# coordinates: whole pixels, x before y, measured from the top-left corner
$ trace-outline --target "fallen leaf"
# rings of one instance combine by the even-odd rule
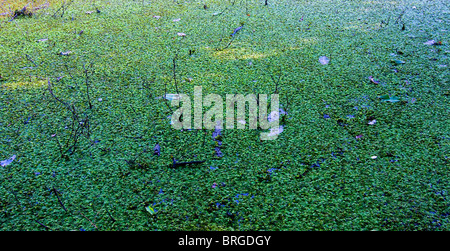
[[[176,34],[179,36],[185,37],[187,35],[184,33],[180,33],[182,32]]]
[[[369,79],[372,83],[377,84],[379,84],[379,81],[375,80],[371,75],[369,78]]]
[[[279,126],[278,128],[271,128],[269,134],[267,136],[269,137],[277,135],[283,132],[284,128],[283,130],[283,126]]]
[[[174,19],[173,22],[177,22],[181,20],[179,17],[178,19]]]
[[[223,157],[223,153],[221,151],[219,147],[215,147],[215,152],[217,157]]]
[[[65,55],[66,56],[72,53],[71,51],[67,51],[65,52],[61,52],[60,55]]]
[[[378,157],[376,156],[371,156],[371,159],[376,159]]]
[[[212,132],[212,137],[215,141],[221,134],[221,128],[220,123],[221,122],[217,121],[217,126],[216,124],[215,129],[213,133]]]
[[[239,26],[241,27],[236,28],[232,34],[230,35],[233,36],[237,33],[237,32],[243,28],[243,26]]]
[[[440,41],[430,40],[426,42],[425,41],[424,45],[442,45],[442,42]]]
[[[400,98],[399,98],[395,96],[383,95],[378,97],[380,98],[382,102],[391,102],[393,103],[401,101]]]
[[[48,40],[48,38],[46,38],[37,40],[39,42],[43,42]]]
[[[175,99],[179,99],[180,98],[178,94],[167,94],[162,97],[164,98],[171,101]]]
[[[154,148],[153,151],[154,149],[154,155],[160,156],[160,147],[159,143],[157,143]]]
[[[161,18],[161,16],[158,16],[154,15],[153,18],[157,19],[157,20]]]
[[[0,161],[0,166],[4,167],[12,163],[12,162],[16,157],[16,155],[14,155],[10,158],[2,161]]]
[[[154,214],[155,212],[153,208],[149,206],[148,206],[144,208],[147,209],[145,210],[151,214]]]
[[[370,120],[372,121],[368,122],[368,125],[374,125],[376,122],[376,120]]]
[[[279,120],[279,112],[277,111],[272,111],[268,116],[268,121],[270,122]]]
[[[328,64],[330,60],[329,59],[329,58],[325,56],[321,56],[320,58],[319,56],[319,62],[323,65],[324,65]]]
[[[92,11],[89,11],[85,12],[85,14],[92,14],[94,12]]]
[[[394,60],[393,62],[398,65],[403,64],[405,64],[405,61],[399,60]]]

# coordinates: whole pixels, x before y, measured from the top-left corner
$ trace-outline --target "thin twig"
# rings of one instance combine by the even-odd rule
[[[97,226],[90,220],[81,212],[80,213],[81,215],[91,223],[91,225],[92,225],[98,230]]]
[[[85,74],[86,91],[89,107],[89,109],[92,109],[92,106],[89,95],[89,78],[87,69],[85,68],[85,64],[83,64],[83,67]],[[91,64],[91,69],[92,67],[92,62]]]
[[[48,90],[50,94],[54,97],[54,99],[61,103],[69,110],[71,110],[69,105],[55,96],[52,90],[51,83],[49,79],[48,80]]]
[[[175,85],[177,94],[181,94],[180,93],[178,89],[177,81],[176,70],[176,62],[178,55],[178,53],[176,53],[174,58],[173,59],[173,78],[175,82]]]
[[[62,153],[61,158],[62,157],[68,152],[72,150],[71,154],[73,153],[77,143],[78,143],[78,137],[83,133],[82,129],[79,133],[79,130],[83,128],[83,127],[88,129],[88,136],[89,134],[89,126],[86,124],[89,122],[87,117],[80,125],[79,117],[76,109],[74,105],[71,106],[67,103],[61,100],[57,97],[54,94],[51,87],[51,83],[49,79],[48,81],[48,90],[55,100],[56,100],[64,105],[72,114],[72,123],[71,128],[72,130],[71,135],[72,136],[67,139],[65,146],[66,151],[62,152],[61,150],[61,146],[58,140],[59,147]],[[72,140],[72,144],[69,148],[69,145]]]
[[[277,81],[276,82],[274,78],[271,74],[270,76],[272,79],[272,80],[275,84],[275,94],[279,93],[278,92],[278,84],[282,76],[282,75],[279,76]]]
[[[165,102],[164,102],[169,109],[172,114],[173,114],[173,111],[171,107],[169,106],[167,98],[167,84],[165,81],[165,93],[163,99],[164,97]]]
[[[182,166],[192,164],[198,164],[206,162],[204,161],[206,160],[201,161],[197,161],[183,162],[176,162],[175,158],[174,160],[173,158],[173,163],[172,167]]]
[[[69,70],[67,63],[64,64],[64,65],[70,77],[73,79],[73,77]]]
[[[235,38],[235,36],[232,36],[232,38],[228,44],[226,44],[228,45],[221,49],[217,49],[215,50],[221,51],[227,49],[231,44],[234,40]]]
[[[59,203],[66,212],[68,212],[61,200],[59,196],[57,191],[53,185],[53,190],[57,198]]]
[[[38,66],[31,58],[28,54],[25,54],[27,58],[28,61],[32,62],[35,66],[35,67],[39,67]]]
[[[406,10],[403,10],[399,15],[395,22],[395,24],[396,24],[401,21],[402,18]]]
[[[65,12],[65,9],[70,6],[70,4],[74,1],[69,2],[66,6],[66,1],[64,1],[64,2],[60,8],[58,9],[57,10],[52,16],[53,17],[55,17],[58,12],[62,9],[63,10],[61,16],[62,18]]]
[[[227,6],[222,12],[212,15],[215,16],[220,15],[224,13],[230,6],[234,6],[236,0],[232,0],[234,1],[230,4],[232,5]]]
[[[51,228],[43,224],[38,220],[35,220],[35,222],[36,222],[47,229],[51,229]]]
[[[109,216],[112,220],[114,222],[116,222],[116,220],[111,214],[107,208],[106,209],[106,210]]]

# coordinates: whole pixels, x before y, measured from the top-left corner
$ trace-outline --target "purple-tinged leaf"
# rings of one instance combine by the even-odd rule
[[[14,155],[10,158],[2,161],[0,161],[0,166],[4,167],[12,163],[12,162],[16,157],[16,155]]]
[[[243,28],[243,26],[239,26],[241,27],[236,28],[232,34],[230,35],[233,36],[237,33],[237,32]]]
[[[217,157],[222,157],[223,155],[223,154],[220,149],[219,147],[215,147],[215,152]]]
[[[154,149],[154,155],[160,156],[160,147],[159,143],[157,143],[154,148],[153,151]]]
[[[319,56],[319,62],[323,65],[324,65],[328,64],[330,60],[329,59],[329,58],[325,56],[321,56],[320,58]]]

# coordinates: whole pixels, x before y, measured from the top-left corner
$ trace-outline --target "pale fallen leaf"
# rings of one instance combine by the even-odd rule
[[[176,34],[179,36],[182,36],[183,37],[187,35],[184,33],[180,33],[182,32]]]
[[[91,14],[95,11],[88,11],[86,12],[84,13],[86,14]]]
[[[376,156],[371,156],[371,159],[376,159],[378,157]]]
[[[181,20],[179,17],[178,19],[174,19],[173,22],[177,22]]]
[[[371,75],[369,78],[369,79],[372,83],[377,84],[379,84],[379,81],[375,80]]]
[[[0,161],[0,166],[4,167],[12,163],[12,162],[16,157],[16,155],[14,155],[10,158],[2,161]]]
[[[161,18],[161,16],[154,15],[153,18],[157,19],[157,20]]]
[[[277,111],[272,111],[268,116],[268,121],[270,122],[279,120],[279,112]]]
[[[39,42],[43,42],[49,40],[46,38],[37,40]]]
[[[328,64],[330,60],[329,59],[329,58],[325,56],[321,56],[320,58],[319,56],[319,62],[323,65],[324,65]]]
[[[71,51],[67,51],[65,52],[61,52],[60,55],[68,55],[72,53]]]
[[[372,121],[368,122],[368,125],[374,125],[376,122],[376,120],[370,120]]]
[[[162,97],[164,98],[171,101],[175,99],[179,99],[179,97],[180,99],[179,94],[167,94],[164,96]]]
[[[432,45],[436,43],[434,40],[430,40],[426,42],[425,41],[424,45]]]
[[[284,128],[283,130],[283,126],[279,126],[278,128],[271,128],[269,134],[267,136],[269,137],[277,135],[283,132]]]

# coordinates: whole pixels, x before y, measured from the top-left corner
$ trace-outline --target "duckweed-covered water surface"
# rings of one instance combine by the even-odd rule
[[[359,1],[312,1],[300,0],[266,1],[255,0],[129,1],[101,0],[88,2],[76,1],[35,1],[24,9],[26,2],[2,1],[0,21],[0,224],[3,230],[304,230],[449,230],[450,203],[448,199],[450,147],[449,106],[449,5],[447,1]],[[274,140],[260,140],[264,128],[250,129],[248,111],[245,120],[235,120],[235,129],[220,128],[210,129],[173,129],[172,117],[177,108],[170,104],[181,93],[189,96],[194,105],[194,86],[202,86],[202,97],[215,93],[224,99],[224,121],[226,95],[268,94],[279,94],[278,127],[271,131],[279,136]],[[246,129],[236,129],[240,122]],[[203,106],[203,114],[210,108]]]

